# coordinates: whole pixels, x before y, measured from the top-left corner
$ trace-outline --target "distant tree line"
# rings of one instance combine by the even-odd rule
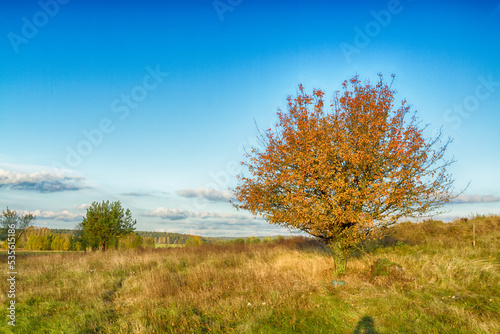
[[[190,237],[194,237],[191,235],[183,234],[168,232],[136,231],[134,232],[142,238],[147,240],[149,238],[153,240],[154,244],[179,244],[177,245],[185,244]],[[61,235],[64,234],[71,234],[75,236],[80,232],[78,230],[64,229],[51,229],[52,233]],[[203,237],[203,240],[208,242],[214,238],[207,238]]]
[[[65,251],[83,251],[97,249],[99,245],[86,243],[80,235],[78,235],[78,231],[62,229],[56,229],[52,230],[45,227],[29,227],[18,241],[18,247],[30,250],[42,250]],[[125,237],[119,238],[112,238],[109,243],[108,249],[126,249],[144,247],[154,247],[154,240],[150,237],[142,237],[136,233],[131,233]],[[1,244],[2,248],[6,248],[7,244],[7,239]]]
[[[0,247],[5,248],[9,247],[7,238],[11,230],[15,233],[15,239],[16,247],[29,250],[78,251],[116,249],[126,249],[144,247],[155,247],[156,244],[193,246],[205,244],[254,244],[272,241],[271,237],[261,238],[253,237],[231,239],[223,238],[210,238],[185,234],[165,232],[135,231],[135,222],[131,217],[130,211],[122,208],[120,202],[103,201],[102,203],[94,202],[81,223],[74,230],[68,229],[50,229],[46,227],[31,226],[37,217],[30,214],[20,215],[15,211],[7,209],[0,216]]]
[[[205,244],[234,244],[249,245],[263,243],[267,243],[279,241],[286,239],[280,235],[279,236],[273,237],[268,236],[266,237],[254,237],[254,236],[243,238],[236,238],[227,240],[214,238],[210,238],[206,239],[199,236],[188,236],[186,243],[185,242],[186,246],[193,246]]]
[[[26,243],[25,248],[31,250],[47,250],[70,251],[83,250],[84,246],[82,242],[78,237],[73,234],[69,233],[60,234],[52,233],[50,229],[46,228],[32,227],[26,233]]]
[[[140,231],[135,232],[141,236],[141,237],[146,238],[152,238],[155,244],[179,245],[190,243],[190,239],[195,238],[196,236],[185,234],[174,233],[168,232],[158,232]],[[212,238],[208,238],[202,237],[202,242],[205,243],[215,242],[216,239]]]

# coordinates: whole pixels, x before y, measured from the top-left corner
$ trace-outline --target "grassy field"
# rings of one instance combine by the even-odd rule
[[[193,247],[83,253],[66,253],[17,255],[16,264],[18,274],[16,278],[16,331],[7,325],[8,287],[4,269],[0,280],[1,316],[0,331],[6,333],[500,333],[500,254],[498,248],[500,237],[500,216],[474,218],[477,236],[476,247],[472,246],[472,220],[445,224],[431,221],[420,224],[404,224],[390,230],[390,234],[380,242],[366,245],[349,261],[347,274],[340,279],[344,282],[333,285],[333,259],[328,250],[318,242],[301,238],[251,245],[205,245]],[[2,254],[0,261],[7,264],[6,255]],[[384,262],[394,264],[389,267],[380,267]]]
[[[155,244],[155,248],[180,248],[185,246],[186,245],[180,244]]]

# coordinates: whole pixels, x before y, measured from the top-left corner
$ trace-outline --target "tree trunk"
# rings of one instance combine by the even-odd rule
[[[331,248],[334,254],[335,273],[338,276],[345,274],[347,265],[347,261],[348,255],[341,243],[342,242],[335,241],[330,244],[330,248]]]

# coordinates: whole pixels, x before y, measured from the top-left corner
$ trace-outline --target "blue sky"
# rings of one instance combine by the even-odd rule
[[[281,234],[289,232],[234,209],[227,201],[233,197],[227,189],[236,185],[236,178],[243,155],[242,148],[255,145],[257,132],[254,121],[263,129],[275,123],[277,107],[285,108],[287,96],[296,92],[299,82],[308,90],[321,87],[330,98],[345,80],[358,73],[360,78],[376,81],[378,71],[387,76],[394,73],[398,100],[408,99],[430,134],[442,126],[445,135],[455,138],[448,151],[457,161],[451,168],[457,190],[471,184],[455,204],[446,205],[443,219],[474,214],[500,214],[499,146],[500,98],[500,1],[342,1],[296,1],[230,0],[210,1],[192,0],[160,1],[4,0],[0,9],[0,205],[14,210],[36,212],[38,226],[73,228],[93,201],[120,200],[123,206],[131,209],[139,230],[156,230],[212,236],[240,236]]]

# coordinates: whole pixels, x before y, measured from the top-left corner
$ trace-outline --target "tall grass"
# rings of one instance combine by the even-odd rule
[[[205,245],[193,247],[82,253],[17,255],[17,315],[15,331],[6,324],[7,289],[6,279],[0,281],[0,300],[2,304],[0,329],[7,333],[357,333],[499,333],[500,289],[499,258],[500,217],[491,216],[475,218],[477,239],[476,247],[472,246],[471,222],[406,224],[388,230],[388,236],[379,242],[365,245],[349,262],[343,285],[332,285],[334,261],[327,248],[315,240],[296,238],[272,243],[249,245]],[[373,276],[373,268],[378,258],[385,258],[400,265],[401,269],[388,271],[387,276]]]

